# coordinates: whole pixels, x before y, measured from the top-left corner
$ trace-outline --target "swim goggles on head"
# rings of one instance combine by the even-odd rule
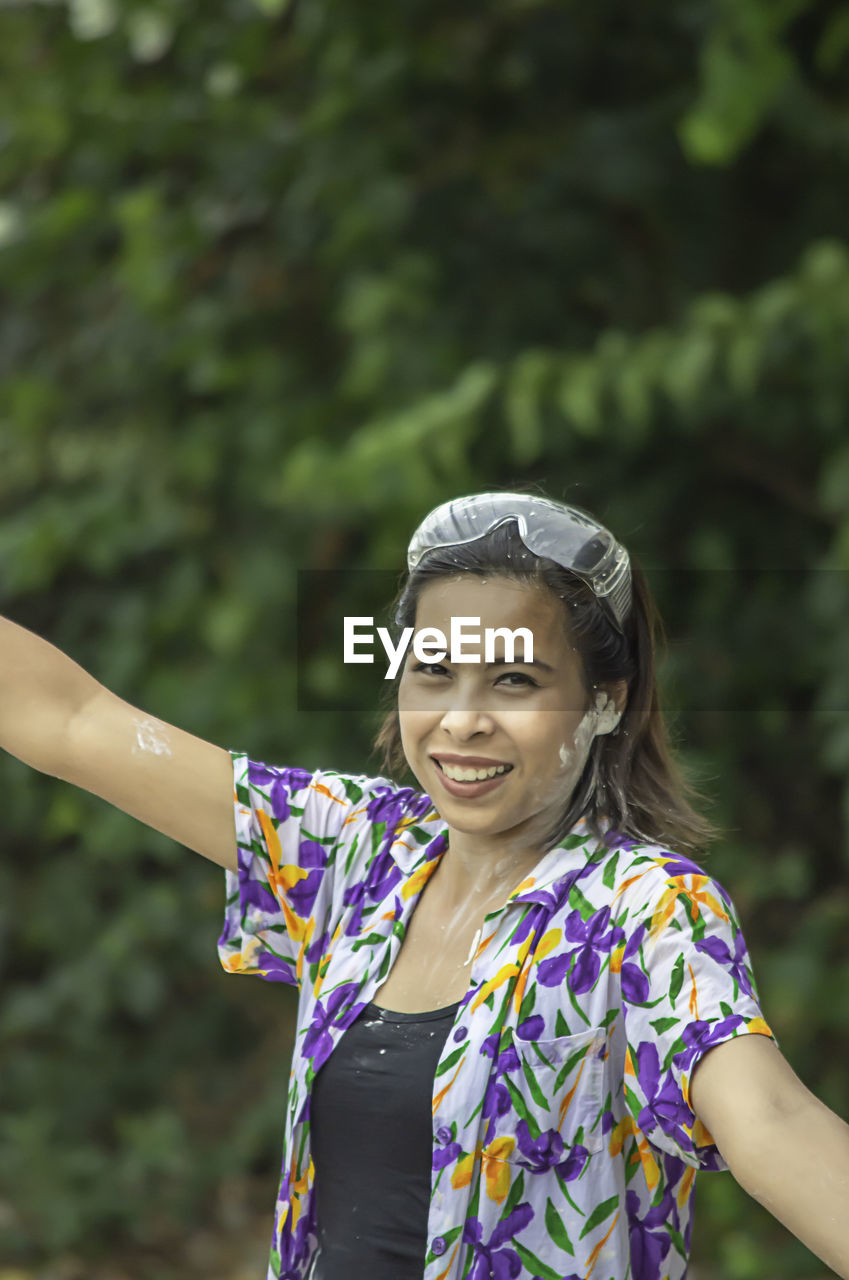
[[[473,542],[507,521],[515,520],[522,542],[535,555],[551,559],[586,582],[600,601],[608,607],[608,615],[618,630],[624,634],[624,622],[631,610],[632,590],[629,555],[608,530],[577,509],[528,494],[488,492],[455,499],[442,504],[427,515],[413,535],[407,551],[408,569],[412,572],[430,551]]]

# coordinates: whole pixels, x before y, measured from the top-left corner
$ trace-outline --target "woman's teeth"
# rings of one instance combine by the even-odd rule
[[[461,768],[450,764],[437,762],[438,765],[449,778],[456,781],[467,782],[480,781],[492,778],[509,770],[513,766],[507,765],[501,765],[485,769]]]

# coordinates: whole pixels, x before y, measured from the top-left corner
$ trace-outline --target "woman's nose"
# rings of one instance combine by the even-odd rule
[[[478,733],[492,733],[494,726],[492,716],[474,699],[456,697],[452,700],[452,704],[443,714],[440,721],[440,726],[443,730],[459,740],[464,740]]]

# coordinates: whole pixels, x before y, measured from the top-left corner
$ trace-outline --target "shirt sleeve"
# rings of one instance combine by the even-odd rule
[[[229,972],[255,974],[267,980],[299,985],[305,965],[316,963],[324,948],[325,931],[332,907],[333,880],[337,845],[342,826],[363,793],[356,780],[344,775],[274,767],[249,760],[246,754],[230,751],[234,770],[234,805],[238,871],[226,871],[225,924],[217,945],[222,966]]]
[[[698,1168],[723,1171],[728,1168],[711,1135],[691,1108],[688,1085],[698,1061],[710,1048],[743,1034],[758,1033],[775,1038],[763,1017],[745,941],[733,904],[723,888],[692,864],[678,864],[679,874],[668,874],[660,887],[634,916],[621,960],[622,1003],[625,1027],[625,1099],[638,1128],[652,1146]]]

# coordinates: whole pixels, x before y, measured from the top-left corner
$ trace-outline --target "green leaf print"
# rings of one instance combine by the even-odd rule
[[[585,1215],[572,1198],[569,1192],[567,1184],[560,1173],[555,1169],[556,1176],[560,1190],[568,1204],[569,1204],[575,1214],[580,1217],[584,1217]]]
[[[683,1259],[687,1261],[688,1256],[683,1237],[681,1233],[673,1228],[671,1224],[667,1224],[665,1229],[669,1235],[676,1250]]]
[[[506,1199],[504,1205],[501,1217],[503,1219],[507,1218],[521,1200],[524,1190],[524,1172],[520,1170],[517,1177],[513,1181]]]
[[[346,876],[349,874],[355,859],[359,842],[359,835],[355,835],[353,839],[346,858],[344,866],[344,872]]]
[[[684,977],[684,957],[682,952],[678,957],[673,967],[670,984],[669,995],[670,1003],[675,1004],[682,989]]]
[[[566,1036],[570,1034],[570,1028],[563,1015],[562,1011],[558,1007],[555,1020],[555,1036]]]
[[[551,1237],[560,1249],[574,1257],[574,1251],[563,1221],[549,1196],[546,1203],[545,1220],[546,1227]]]
[[[577,885],[573,885],[570,891],[569,898],[569,905],[574,909],[579,910],[583,921],[587,921],[595,914],[596,910],[594,906],[586,899]]]
[[[586,842],[586,836],[573,834],[566,839],[561,847],[566,850],[578,847]]]
[[[440,1062],[435,1072],[435,1076],[440,1076],[451,1069],[463,1055],[466,1049],[466,1045],[462,1044],[457,1048],[442,1062]]]
[[[568,1058],[558,1074],[554,1088],[554,1094],[558,1092],[567,1076],[574,1070],[577,1065],[587,1054],[587,1046],[584,1045]]]
[[[418,841],[422,843],[428,843],[433,837],[432,832],[428,832],[418,826],[413,826],[404,829],[408,832]]]
[[[549,1111],[550,1107],[549,1101],[545,1097],[535,1076],[533,1070],[523,1057],[521,1063],[522,1070],[530,1091],[534,1099],[544,1110]]]
[[[541,1280],[563,1280],[562,1273],[554,1270],[539,1259],[526,1247],[514,1239],[510,1244],[518,1255],[521,1261],[531,1274]]]
[[[667,1071],[671,1064],[672,1060],[675,1056],[683,1051],[686,1047],[684,1040],[680,1037],[673,1045],[669,1051],[664,1061],[663,1070]]]
[[[540,1135],[540,1128],[533,1116],[529,1112],[523,1099],[509,1075],[505,1074],[503,1080],[507,1088],[514,1106],[520,1117],[527,1122],[532,1139],[536,1140]]]
[[[666,1017],[653,1020],[650,1025],[655,1029],[658,1035],[662,1035],[668,1030],[678,1023],[679,1019],[672,1017]]]
[[[536,1002],[536,996],[533,984],[531,984],[530,988],[523,1000],[520,1009],[517,1021],[519,1025],[528,1018],[533,1012]]]
[[[619,855],[617,852],[609,861],[604,871],[602,879],[604,884],[608,889],[613,889],[615,882],[615,877],[619,859]]]
[[[591,1025],[590,1019],[579,1004],[567,980],[566,986],[570,1001],[577,1014],[587,1026]]]
[[[356,951],[365,946],[373,947],[378,944],[385,942],[384,936],[376,931],[373,931],[366,936],[358,938],[352,945],[351,950]]]
[[[349,801],[353,803],[357,803],[362,799],[363,793],[363,788],[346,777],[343,781],[344,790]]]
[[[605,1220],[617,1208],[619,1201],[619,1197],[617,1193],[596,1207],[582,1229],[580,1238],[582,1239],[591,1231]]]

